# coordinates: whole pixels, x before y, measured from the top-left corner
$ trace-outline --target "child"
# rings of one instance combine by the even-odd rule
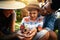
[[[33,35],[34,36],[37,32],[38,30],[38,32],[42,30],[43,22],[44,17],[43,16],[39,16],[38,18],[39,12],[39,8],[35,7],[30,6],[32,7],[29,8],[29,12],[30,12],[28,17],[24,17],[22,20],[20,28],[20,33],[23,35],[20,37],[24,37],[22,38],[26,37],[30,37]],[[32,39],[34,37],[30,38]]]

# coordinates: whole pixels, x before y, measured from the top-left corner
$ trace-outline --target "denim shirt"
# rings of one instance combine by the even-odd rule
[[[45,16],[45,19],[43,27],[47,29],[46,30],[50,31],[53,30],[54,30],[54,25],[56,18],[56,17],[55,13],[51,13],[51,14]]]

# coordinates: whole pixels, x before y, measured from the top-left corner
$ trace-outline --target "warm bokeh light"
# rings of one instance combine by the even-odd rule
[[[31,3],[36,4],[39,2],[36,0],[17,0],[23,2],[27,5],[29,4],[33,4]]]

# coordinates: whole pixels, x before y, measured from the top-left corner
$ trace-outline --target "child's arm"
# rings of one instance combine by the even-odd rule
[[[24,18],[23,18],[20,25],[20,32],[22,29],[23,31],[25,27],[24,24]]]

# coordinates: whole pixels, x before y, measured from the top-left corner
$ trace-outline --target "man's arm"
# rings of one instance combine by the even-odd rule
[[[54,30],[54,24],[56,20],[56,16],[55,15],[51,15],[48,19],[46,26],[46,28],[45,29],[49,31]]]

